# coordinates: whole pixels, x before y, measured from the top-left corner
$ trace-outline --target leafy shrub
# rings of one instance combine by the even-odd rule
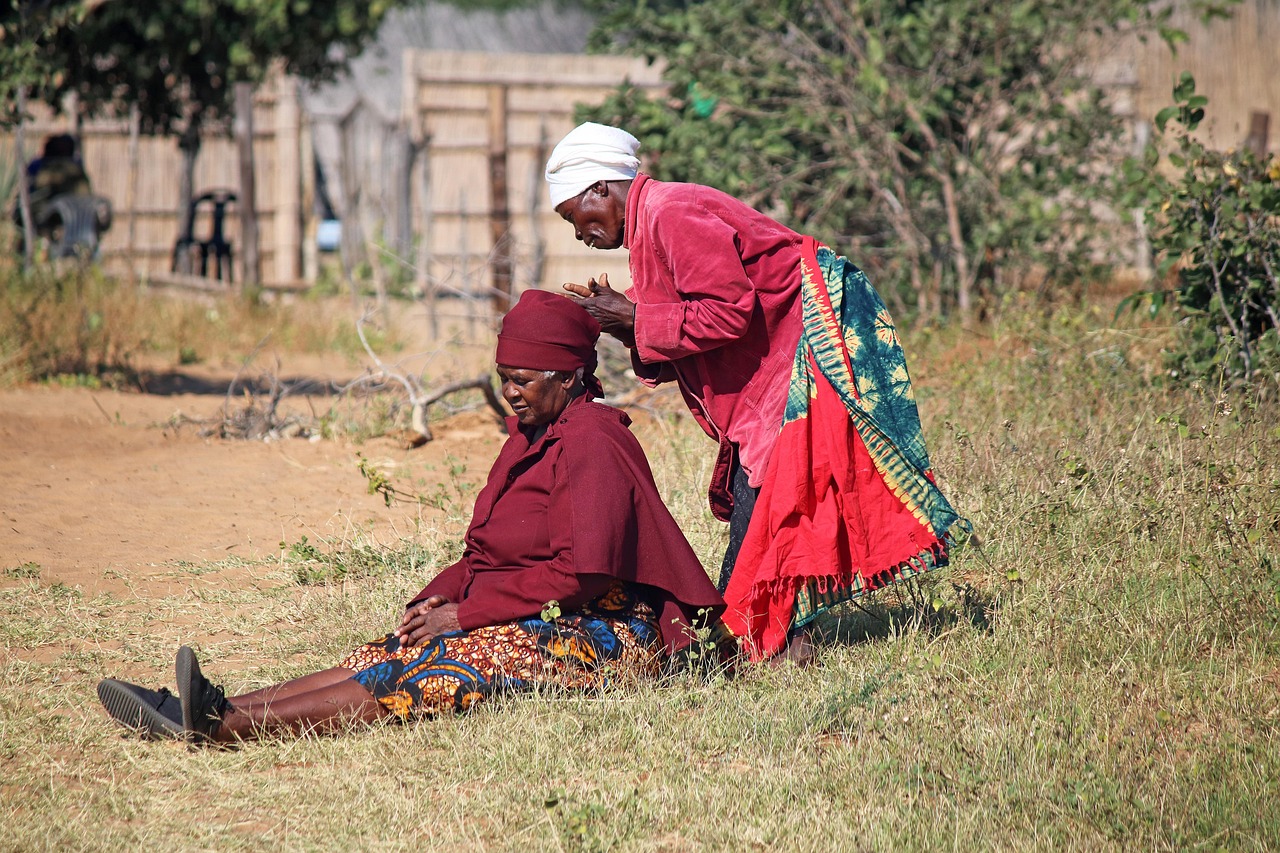
[[[1146,304],[1154,314],[1168,302],[1180,317],[1177,346],[1169,355],[1172,376],[1200,377],[1224,375],[1237,381],[1280,380],[1280,160],[1245,149],[1222,151],[1211,150],[1191,136],[1203,117],[1209,99],[1195,93],[1195,79],[1185,72],[1173,92],[1175,104],[1161,111],[1155,118],[1160,137],[1172,136],[1174,144],[1168,159],[1172,176],[1157,170],[1161,163],[1156,143],[1148,149],[1143,163],[1130,165],[1130,185],[1141,188],[1147,223],[1162,278],[1174,271],[1176,288],[1142,292],[1126,302],[1131,306]]]
[[[667,90],[659,97],[625,86],[600,106],[580,110],[580,117],[627,126],[641,139],[649,170],[656,178],[714,185],[847,253],[869,272],[895,311],[910,306],[931,316],[967,311],[1016,289],[1079,293],[1080,285],[1105,272],[1098,260],[1111,256],[1119,231],[1111,200],[1110,164],[1118,164],[1121,123],[1098,85],[1085,73],[1101,39],[1122,31],[1176,38],[1166,24],[1169,10],[1144,0],[996,4],[967,0],[932,3],[740,0],[682,3],[673,1],[605,5],[610,10],[593,36],[594,45],[664,60]]]

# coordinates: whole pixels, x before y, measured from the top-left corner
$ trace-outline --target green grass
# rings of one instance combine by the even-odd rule
[[[804,671],[754,666],[729,683],[683,681],[585,696],[552,694],[505,699],[464,717],[358,730],[344,737],[268,741],[224,752],[125,739],[99,708],[92,687],[104,674],[168,684],[177,644],[197,644],[212,676],[237,692],[330,665],[353,646],[388,628],[403,601],[456,551],[456,527],[420,530],[414,541],[375,558],[362,541],[285,543],[277,563],[174,568],[186,591],[97,598],[43,580],[25,566],[6,567],[0,600],[0,849],[536,849],[595,850],[1274,849],[1280,842],[1280,436],[1276,401],[1164,384],[1158,363],[1167,328],[1109,328],[1107,310],[1051,313],[1013,306],[983,330],[904,331],[934,466],[953,503],[974,522],[981,545],[958,553],[951,569],[824,619],[820,666]],[[714,448],[685,418],[640,418],[660,487],[708,567],[717,567],[725,529],[710,519],[703,494]],[[443,493],[461,501],[456,472],[440,471]]]

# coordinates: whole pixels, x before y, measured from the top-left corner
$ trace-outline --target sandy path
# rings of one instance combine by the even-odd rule
[[[432,523],[431,510],[400,501],[388,509],[380,496],[369,494],[356,462],[360,453],[386,471],[394,482],[420,493],[419,481],[434,482],[448,476],[447,457],[467,463],[467,479],[481,479],[503,438],[494,418],[483,411],[461,414],[436,428],[436,440],[417,450],[405,450],[385,438],[357,446],[347,442],[286,439],[271,443],[201,438],[193,426],[179,429],[163,426],[174,413],[205,419],[216,413],[223,400],[217,393],[157,395],[100,390],[29,387],[0,393],[0,573],[30,562],[39,565],[42,582],[59,582],[91,592],[115,588],[124,573],[135,583],[169,574],[164,565],[178,561],[209,562],[235,557],[258,561],[280,553],[280,542],[334,540],[364,529],[384,543],[411,534],[418,519]],[[0,584],[16,582],[0,575]]]

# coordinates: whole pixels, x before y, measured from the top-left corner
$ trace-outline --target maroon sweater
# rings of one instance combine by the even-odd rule
[[[409,605],[438,594],[457,604],[460,627],[470,629],[538,616],[546,603],[555,599],[566,612],[603,594],[616,578],[633,585],[652,604],[659,617],[664,642],[670,652],[689,644],[687,625],[708,620],[698,612],[705,607],[714,619],[723,610],[723,602],[658,493],[645,454],[628,428],[631,420],[624,412],[583,398],[574,399],[538,440],[531,443],[512,417],[507,420],[509,435],[477,500],[462,559],[440,573]]]
[[[635,346],[631,357],[638,379],[650,385],[675,379],[697,422],[722,446],[711,484],[711,506],[717,517],[728,521],[730,456],[735,446],[752,485],[760,487],[781,426],[802,323],[800,299],[800,252],[802,236],[717,189],[693,184],[660,182],[640,173],[632,183],[626,202],[624,243],[628,249],[632,286],[627,295],[635,302]]]

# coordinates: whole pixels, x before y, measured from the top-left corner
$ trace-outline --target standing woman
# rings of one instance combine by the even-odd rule
[[[969,530],[934,483],[903,353],[891,317],[863,272],[841,256],[718,190],[694,184],[660,182],[639,171],[638,139],[620,129],[588,122],[574,129],[553,149],[545,173],[552,205],[586,245],[599,249],[628,248],[631,289],[615,292],[606,278],[564,285],[607,332],[629,346],[636,376],[647,385],[675,380],[696,421],[720,446],[709,493],[713,513],[731,527],[720,580],[727,606],[725,621],[756,659],[780,655],[804,664],[814,654],[804,627],[823,610],[902,578],[945,565],[956,537]]]
[[[355,722],[462,711],[495,692],[543,685],[582,688],[657,676],[670,654],[686,649],[699,631],[715,623],[724,604],[656,490],[650,468],[623,412],[591,400],[603,392],[594,374],[599,325],[567,297],[529,290],[504,318],[495,355],[504,398],[515,413],[507,421],[509,435],[478,496],[463,556],[412,598],[396,630],[352,652],[335,667],[231,698],[205,678],[190,647],[179,648],[175,665],[178,696],[107,678],[99,684],[98,695],[111,717],[145,735],[227,743],[272,733],[338,729]]]

